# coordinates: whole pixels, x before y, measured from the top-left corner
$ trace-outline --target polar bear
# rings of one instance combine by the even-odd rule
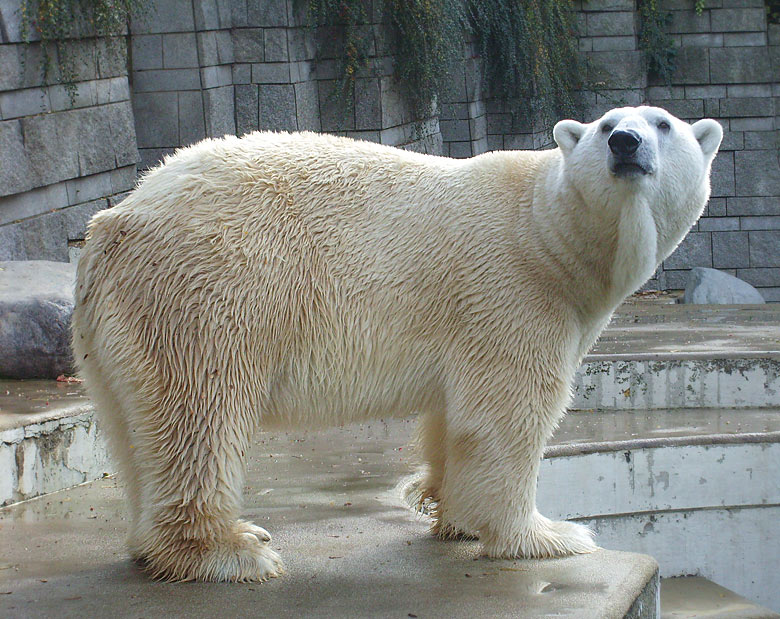
[[[439,536],[476,536],[489,557],[553,557],[596,550],[590,531],[579,524],[546,520],[535,507],[536,478],[544,447],[568,405],[573,374],[619,303],[653,274],[699,216],[709,196],[709,171],[723,133],[717,122],[705,119],[690,125],[655,107],[614,109],[589,125],[566,119],[554,127],[554,150],[491,152],[464,160],[430,156],[336,136],[258,132],[239,138],[209,139],[179,151],[150,173],[121,205],[94,216],[79,264],[73,325],[73,349],[107,432],[127,489],[131,521],[128,542],[132,556],[147,566],[151,576],[169,580],[262,581],[283,571],[266,530],[239,518],[245,455],[256,428],[316,427],[417,412],[420,416],[420,452],[426,468],[417,489],[419,503],[433,504],[434,529]]]

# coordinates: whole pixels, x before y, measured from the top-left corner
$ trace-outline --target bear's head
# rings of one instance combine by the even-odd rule
[[[565,184],[579,195],[587,207],[618,218],[622,209],[647,207],[652,214],[657,234],[656,260],[660,261],[674,249],[700,215],[710,194],[710,168],[723,136],[722,127],[715,120],[703,119],[691,125],[676,118],[660,107],[615,108],[593,123],[585,124],[572,120],[563,120],[554,127],[553,136],[563,156]]]

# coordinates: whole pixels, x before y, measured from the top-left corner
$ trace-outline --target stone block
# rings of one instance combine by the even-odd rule
[[[37,182],[37,175],[30,169],[30,165],[25,148],[25,139],[23,135],[21,122],[17,120],[0,122],[0,196],[18,193],[32,188]]]
[[[199,65],[197,42],[195,33],[189,32],[185,33],[166,34],[162,35],[163,43],[163,67],[169,69],[187,68],[198,67]]]
[[[113,147],[115,163],[117,167],[121,167],[136,164],[139,160],[137,148],[136,128],[136,121],[130,101],[124,101],[104,107],[103,112],[107,115],[110,133],[110,140]]]
[[[769,216],[776,215],[778,211],[778,206],[777,197],[729,197],[727,200],[727,214],[730,216]]]
[[[144,17],[133,19],[131,26],[131,33],[136,34],[191,32],[195,31],[195,23],[192,4],[191,0],[167,0],[163,2],[155,2],[153,13]]]
[[[723,137],[720,147],[720,151],[727,151],[742,150],[744,147],[744,133],[740,131],[725,131]]]
[[[50,111],[50,103],[48,90],[41,88],[26,89],[0,93],[0,116],[5,120],[26,116],[45,113]]]
[[[446,142],[468,141],[471,139],[468,120],[449,120],[451,121],[440,120],[440,128],[443,140]]]
[[[183,91],[178,93],[178,124],[179,144],[183,146],[191,144],[205,138],[205,125],[202,93],[198,91]]]
[[[137,179],[136,164],[125,166],[126,167],[117,168],[109,172],[112,195],[108,195],[108,201],[110,206],[114,206],[123,200],[126,194],[135,187]]]
[[[752,231],[748,232],[749,238],[750,260],[750,267],[780,267],[780,239],[780,230],[767,230],[765,231]]]
[[[740,229],[745,230],[780,230],[780,214],[772,216],[746,217],[740,217]],[[777,212],[780,213],[780,205],[779,203]]]
[[[355,126],[357,130],[381,130],[382,125],[380,84],[378,79],[358,79],[355,83]]]
[[[707,85],[705,86],[684,86],[685,98],[690,99],[699,99],[722,98],[726,97],[726,86],[714,85]]]
[[[740,219],[737,217],[701,217],[698,222],[698,230],[703,232],[708,231],[731,231],[740,230]]]
[[[301,61],[314,59],[316,55],[316,46],[314,37],[311,30],[307,28],[292,28],[287,31],[287,36],[289,59],[292,61]]]
[[[251,64],[234,64],[232,67],[232,80],[234,84],[247,84],[251,83]]]
[[[128,101],[130,100],[130,93],[129,82],[127,76],[113,78],[106,80],[102,80],[97,84],[99,86],[108,82],[109,92],[107,101],[98,99],[98,103],[102,103],[109,102],[114,103]]]
[[[464,103],[443,103],[440,107],[440,111],[439,116],[441,120],[467,119],[469,116],[468,104]]]
[[[780,268],[750,268],[746,269],[737,269],[737,277],[756,287],[776,287],[780,286]]]
[[[225,135],[234,135],[236,132],[234,86],[228,86],[208,89],[203,91],[206,126],[206,132],[209,137],[221,137]]]
[[[762,6],[761,8],[735,8],[713,9],[709,11],[711,20],[711,29],[715,32],[766,32],[766,13]]]
[[[606,37],[595,37],[591,39],[591,50],[596,51],[632,51],[636,49],[636,40],[634,36],[608,36]]]
[[[289,56],[287,38],[287,28],[268,28],[264,30],[264,44],[265,62],[285,62],[289,61]]]
[[[720,151],[713,162],[711,170],[711,195],[714,197],[735,196],[734,153],[726,151]]]
[[[234,61],[233,48],[233,38],[229,30],[218,30],[214,35],[217,41],[217,59],[220,64],[230,63]]]
[[[157,34],[151,35],[144,35],[138,34],[131,37],[132,71],[163,68],[163,54],[162,35]]]
[[[290,76],[289,63],[283,62],[281,63],[260,63],[252,65],[252,82],[259,84],[290,84]]]
[[[706,207],[706,212],[708,216],[718,217],[719,216],[727,216],[727,198],[710,198],[710,199]]]
[[[621,36],[627,36],[632,37],[635,33],[635,14],[633,10],[630,11],[592,12],[587,14],[587,34],[589,37],[600,36],[606,36],[610,37]]]
[[[778,163],[777,150],[754,150],[746,151],[735,152],[736,195],[743,196],[780,196],[780,167]]]
[[[202,88],[206,90],[226,86],[232,85],[232,68],[228,65],[219,65],[201,68],[201,80]]]
[[[694,119],[698,120],[704,116],[704,105],[702,100],[692,99],[672,99],[661,102],[660,106],[667,110],[673,115],[685,120]]]
[[[689,278],[686,283],[683,303],[690,304],[763,304],[765,301],[758,291],[749,284],[724,272],[708,268],[693,268],[690,273]]]
[[[0,226],[19,220],[25,219],[68,206],[68,200],[66,188],[64,182],[60,182],[0,198]]]
[[[321,126],[319,114],[318,87],[316,82],[312,81],[307,81],[294,84],[296,102],[297,124],[298,130],[305,131],[313,131],[317,132],[321,131]],[[379,142],[380,138],[377,133],[376,139],[369,140]]]
[[[197,49],[199,66],[208,66],[221,64],[220,62],[217,50],[216,31],[197,32]]]
[[[718,231],[712,233],[712,265],[716,268],[745,268],[750,266],[750,262],[748,242],[748,233],[740,231]]]
[[[91,201],[63,209],[60,213],[63,219],[63,225],[65,237],[68,241],[73,240],[83,240],[86,236],[86,228],[89,221],[96,213],[108,207],[108,202],[106,198]]]
[[[771,131],[748,131],[744,133],[744,140],[745,148],[749,150],[771,150],[776,148],[777,140],[773,132]]]
[[[0,45],[0,91],[5,91],[23,87],[24,64],[23,66],[20,55],[20,46],[16,45]]]
[[[263,30],[258,28],[242,28],[234,31],[232,36],[234,61],[241,63],[259,63],[264,62],[264,41]]]
[[[449,156],[453,158],[468,158],[472,156],[472,146],[470,141],[462,142],[449,142],[442,136],[444,143],[448,145],[449,149]]]
[[[80,173],[78,148],[73,147],[83,139],[84,134],[89,134],[90,127],[79,122],[84,116],[85,110],[73,110],[24,118],[20,121],[23,135],[25,152],[35,179],[30,186],[36,186],[76,177]]]
[[[171,92],[183,90],[199,90],[201,86],[199,69],[195,68],[189,68],[185,69],[153,70],[134,72],[133,78],[133,93],[164,92]]]
[[[705,84],[710,83],[710,66],[712,50],[706,48],[692,47],[678,49],[676,59],[676,70],[672,79],[678,84]],[[711,82],[718,82],[719,80],[713,80]]]
[[[288,26],[288,21],[287,0],[264,0],[259,2],[249,2],[247,8],[247,22],[249,26],[271,27]]]
[[[0,258],[8,260],[50,260],[58,262],[66,262],[68,258],[68,249],[63,227],[63,220],[59,212],[55,212],[28,219],[15,223],[0,227]]]
[[[711,63],[710,76],[713,83],[729,84],[750,83],[764,83],[773,81],[768,49],[764,47],[723,47],[709,50]]]
[[[729,123],[730,126],[733,131],[773,131],[774,127],[774,119],[770,116],[764,116],[766,117],[754,118],[732,118]]]
[[[669,99],[680,99],[685,98],[686,89],[682,86],[673,86],[660,85],[656,86],[649,86],[646,90],[648,100],[657,100],[657,101]]]
[[[354,130],[354,109],[353,102],[345,100],[345,95],[342,91],[340,85],[337,81],[318,81],[318,90],[321,130],[325,132],[333,132]],[[383,137],[381,143],[386,143]]]
[[[610,52],[591,52],[586,55],[589,61],[588,72],[588,78],[592,83],[604,85],[608,88],[640,88],[646,86],[646,73],[643,62],[642,53],[638,51],[630,51]]]
[[[487,119],[487,128],[488,134],[507,134],[511,132],[512,122],[512,114],[488,114]]]
[[[308,61],[300,61],[298,62],[293,62],[289,63],[290,75],[290,79],[291,83],[296,83],[310,81],[312,73],[312,62]]]
[[[720,100],[720,112],[722,117],[756,117],[769,116],[772,114],[773,102],[771,97],[737,97],[733,96]]]
[[[112,169],[116,166],[112,130],[107,106],[101,106],[74,111],[63,118],[60,124],[60,129],[65,122],[69,123],[68,132],[76,137],[75,145],[78,155],[79,176],[87,176]]]
[[[139,171],[147,170],[150,168],[154,167],[164,160],[164,158],[174,153],[176,149],[171,147],[172,148],[139,148],[139,152],[140,162],[138,167]]]
[[[683,240],[677,249],[664,262],[664,269],[682,269],[691,268],[697,266],[712,267],[712,256],[711,233],[705,232],[690,232]]]
[[[634,0],[589,0],[583,3],[581,9],[583,12],[598,11],[630,11],[634,9]]]
[[[704,33],[710,33],[713,29],[711,28],[709,11],[705,11],[701,15],[697,15],[694,10],[675,10],[671,12],[672,17],[669,28],[669,32],[675,34]]]
[[[384,77],[380,79],[380,87],[382,122],[382,128],[388,128],[404,124],[410,120],[405,98],[401,90],[400,85],[396,79],[392,77]]]
[[[178,93],[174,92],[152,93],[136,92],[133,97],[133,107],[135,111],[137,139],[139,148],[170,148],[179,146],[178,127]]]
[[[216,0],[192,0],[192,6],[194,15],[195,29],[199,31],[216,30],[222,27],[226,27],[230,24],[222,24],[219,11]]]
[[[487,149],[490,151],[504,150],[504,136],[500,135],[488,134],[487,139]]]
[[[297,127],[296,105],[293,85],[263,85],[258,88],[259,118],[259,128],[266,130],[296,131]]]
[[[92,175],[81,177],[69,180],[65,182],[69,204],[73,205],[98,199],[112,194],[111,176],[110,172],[103,172]]]
[[[762,46],[766,45],[767,39],[765,32],[751,32],[749,33],[728,33],[724,35],[724,40],[723,45],[728,47],[733,46]]]
[[[533,135],[529,133],[522,134],[512,134],[504,135],[504,148],[508,150],[530,150],[534,148],[534,144]]]
[[[244,85],[236,84],[235,89],[236,134],[241,135],[258,129],[258,87],[252,84]]]
[[[719,47],[724,45],[724,35],[720,33],[699,33],[697,34],[684,34],[680,35],[680,43],[682,48],[693,47]]]
[[[486,138],[487,134],[487,124],[485,115],[476,118],[472,118],[468,121],[469,125],[470,140],[473,142]]]

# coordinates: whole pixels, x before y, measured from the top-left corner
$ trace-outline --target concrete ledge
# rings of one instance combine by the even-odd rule
[[[78,387],[49,381],[0,381],[0,505],[13,503],[56,491],[101,477],[112,469],[100,430],[93,416],[93,407],[84,397]]]

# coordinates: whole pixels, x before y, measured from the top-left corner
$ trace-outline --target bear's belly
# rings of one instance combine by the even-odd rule
[[[360,422],[372,419],[405,416],[418,412],[444,410],[444,386],[438,362],[429,355],[403,355],[394,350],[395,357],[388,355],[382,358],[373,357],[360,363],[334,363],[327,367],[293,365],[283,376],[272,384],[264,401],[260,406],[260,428],[265,429],[283,429],[295,427],[323,427]]]

